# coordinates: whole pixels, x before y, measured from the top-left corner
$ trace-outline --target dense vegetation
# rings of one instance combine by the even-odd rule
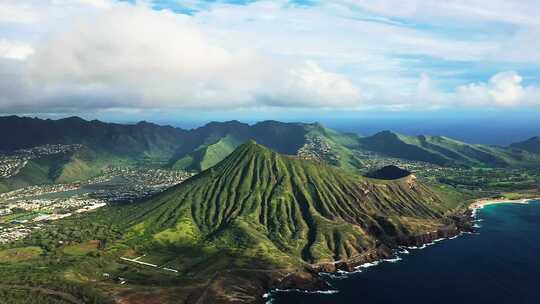
[[[192,130],[185,130],[168,126],[161,126],[145,122],[129,125],[88,121],[75,117],[57,120],[43,120],[36,118],[10,116],[0,118],[0,151],[8,151],[48,144],[82,144],[84,148],[77,151],[30,161],[25,168],[14,177],[0,180],[0,192],[35,184],[77,181],[97,175],[103,167],[110,164],[156,166],[162,166],[199,172],[209,168],[222,160],[243,142],[252,139],[282,154],[295,155],[302,149],[314,143],[310,148],[323,160],[335,166],[355,172],[365,169],[359,154],[375,153],[381,156],[430,163],[443,166],[484,167],[540,167],[540,156],[538,138],[515,144],[508,148],[468,144],[440,136],[406,136],[386,131],[367,137],[337,132],[319,124],[285,123],[274,121],[265,121],[251,125],[233,121],[220,123],[214,122]],[[17,130],[17,136],[12,135],[13,130]]]
[[[398,236],[420,233],[438,228],[446,224],[447,214],[459,206],[462,197],[449,190],[435,187],[431,188],[410,178],[393,181],[384,181],[367,180],[323,163],[308,161],[281,155],[251,141],[241,146],[223,161],[193,178],[146,203],[136,206],[125,219],[130,232],[128,239],[135,244],[145,244],[146,249],[207,246],[209,242],[215,246],[270,260],[274,260],[311,263],[350,258],[382,241],[392,246]]]
[[[169,302],[176,302],[180,293],[185,300],[219,273],[229,275],[229,280],[250,277],[262,270],[300,269],[309,264],[351,259],[383,244],[394,248],[402,237],[420,235],[455,225],[454,214],[463,211],[467,197],[449,187],[425,184],[409,175],[393,180],[381,180],[363,177],[321,161],[305,160],[295,156],[279,154],[251,140],[238,147],[221,161],[181,184],[145,202],[107,207],[87,215],[79,215],[59,221],[19,242],[0,248],[0,285],[41,287],[70,295],[87,303],[108,303],[111,294],[131,294],[140,289],[170,296]],[[343,160],[353,160],[346,157],[354,146],[353,136],[330,133],[313,124],[306,136],[323,136]],[[45,303],[61,303],[66,300],[39,290],[4,288],[0,289],[14,303],[20,303],[19,298],[36,294],[36,300]],[[136,258],[159,267],[142,266],[119,258]],[[255,271],[232,277],[231,270]],[[173,274],[163,268],[179,271]],[[124,279],[129,285],[120,285]]]
[[[540,167],[540,155],[529,152],[525,150],[492,146],[468,144],[442,136],[407,136],[398,134],[388,131],[383,131],[372,136],[359,139],[361,149],[377,152],[387,156],[417,161],[421,161],[443,166],[465,166],[488,167],[508,167],[512,166],[531,167]]]
[[[105,159],[101,158],[94,152],[87,148],[83,148],[77,151],[73,151],[55,154],[31,160],[14,176],[8,179],[0,179],[0,192],[21,188],[33,185],[63,183],[73,182],[87,179],[100,174],[103,166],[107,164],[111,164],[116,158]]]

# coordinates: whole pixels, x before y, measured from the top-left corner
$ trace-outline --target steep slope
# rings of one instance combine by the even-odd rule
[[[448,159],[437,153],[428,150],[411,143],[410,141],[404,140],[404,137],[390,131],[383,131],[372,136],[363,138],[360,139],[360,145],[362,149],[379,153],[387,156],[412,160],[428,162],[440,165],[444,165],[448,163]]]
[[[243,142],[252,139],[257,141],[281,153],[294,155],[305,142],[306,128],[306,124],[296,123],[285,123],[273,121],[265,121],[257,123],[251,126],[237,121],[230,121],[228,122],[211,122],[199,128],[190,131],[189,135],[179,148],[176,153],[171,162],[172,167],[191,170],[203,170],[222,160]]]
[[[325,161],[332,165],[354,172],[363,167],[363,164],[354,151],[359,149],[359,137],[355,134],[341,133],[325,127],[317,123],[304,125],[307,131],[306,137],[306,142],[303,147],[296,153],[303,158]]]
[[[234,152],[218,164],[148,202],[131,207],[130,216],[123,216],[124,225],[128,228],[127,241],[145,252],[162,251],[181,252],[174,248],[215,247],[222,251],[267,262],[271,265],[295,265],[299,263],[316,263],[351,259],[383,244],[392,247],[407,237],[441,229],[456,229],[449,215],[460,206],[461,197],[450,191],[425,185],[410,177],[393,181],[384,181],[362,178],[324,163],[302,160],[295,157],[281,155],[251,141],[237,148]]]
[[[537,154],[540,154],[540,137],[536,136],[524,141],[512,144],[511,145],[512,148],[520,149],[526,151]]]
[[[132,125],[126,125],[100,122],[96,120],[88,121],[76,117],[54,120],[12,116],[0,117],[0,136],[2,140],[0,144],[0,151],[9,151],[49,144],[81,144],[101,155],[139,159],[167,159],[171,157],[182,143],[187,135],[187,131],[181,129],[165,126],[160,126],[145,122]]]
[[[384,156],[431,163],[439,165],[491,167],[522,166],[540,166],[540,155],[535,153],[537,139],[532,139],[521,145],[518,143],[509,148],[469,144],[440,136],[406,136],[386,131],[367,137],[360,138],[355,134],[342,133],[324,127],[317,123],[286,123],[274,121],[265,121],[250,125],[236,121],[222,122],[214,122],[192,130],[185,130],[168,126],[161,126],[145,122],[129,125],[89,121],[74,117],[57,120],[45,120],[34,118],[10,116],[0,118],[0,136],[4,139],[0,143],[0,151],[10,151],[47,144],[82,144],[95,155],[95,160],[103,162],[112,161],[127,164],[140,164],[156,166],[165,166],[196,171],[204,170],[223,159],[242,142],[252,139],[280,153],[301,156],[309,159],[324,160],[330,164],[355,172],[364,167],[358,155],[367,152],[374,152]]]
[[[324,127],[317,123],[286,123],[274,121],[265,121],[257,123],[252,126],[235,121],[221,123],[213,122],[192,131],[192,141],[184,144],[177,154],[172,164],[173,168],[199,171],[210,167],[223,159],[242,143],[251,139],[280,153],[291,155],[301,154],[306,158],[323,160],[331,164],[345,169],[356,170],[361,167],[361,163],[354,153],[353,149],[358,147],[358,137],[353,134],[343,134]],[[199,143],[197,147],[192,146]]]
[[[14,176],[7,179],[0,178],[0,192],[3,192],[28,186],[42,184],[65,183],[83,180],[98,175],[105,164],[101,161],[97,160],[94,152],[85,148],[79,150],[49,155],[31,160]]]
[[[441,136],[407,136],[387,131],[383,131],[372,136],[361,138],[359,146],[363,149],[379,153],[387,156],[417,161],[422,161],[439,165],[476,166],[495,167],[518,166],[538,166],[540,163],[540,158],[533,154],[520,150],[492,146],[469,144]]]
[[[238,139],[231,135],[227,135],[208,145],[203,145],[194,151],[184,156],[175,162],[172,167],[175,169],[179,169],[193,171],[203,171],[213,166],[233,152],[235,148],[239,146],[242,142],[242,140]]]

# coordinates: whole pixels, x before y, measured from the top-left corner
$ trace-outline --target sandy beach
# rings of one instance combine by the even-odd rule
[[[484,206],[496,204],[506,203],[523,204],[527,204],[531,201],[536,200],[540,200],[540,198],[533,198],[515,199],[515,200],[504,198],[491,198],[487,199],[480,199],[476,201],[469,206],[469,209],[474,210],[483,208]]]

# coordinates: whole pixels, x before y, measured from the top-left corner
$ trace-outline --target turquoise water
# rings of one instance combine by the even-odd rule
[[[328,280],[340,292],[333,294],[308,294],[297,292],[285,292],[272,294],[272,303],[284,304],[321,303],[434,303],[442,304],[451,303],[540,303],[540,200],[527,205],[519,204],[508,204],[490,205],[479,211],[478,234],[465,234],[455,239],[442,241],[421,250],[409,250],[410,254],[400,254],[401,260],[395,263],[385,262],[339,279]]]

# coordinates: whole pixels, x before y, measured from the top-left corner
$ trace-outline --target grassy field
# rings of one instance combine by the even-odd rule
[[[92,252],[96,252],[98,248],[99,243],[100,242],[96,240],[92,240],[80,244],[76,244],[68,245],[63,248],[63,253],[69,255],[75,256],[79,256],[86,255]]]
[[[24,247],[5,249],[0,251],[0,263],[9,263],[25,261],[32,260],[40,257],[43,253],[42,248],[35,246],[27,246],[29,247]]]

